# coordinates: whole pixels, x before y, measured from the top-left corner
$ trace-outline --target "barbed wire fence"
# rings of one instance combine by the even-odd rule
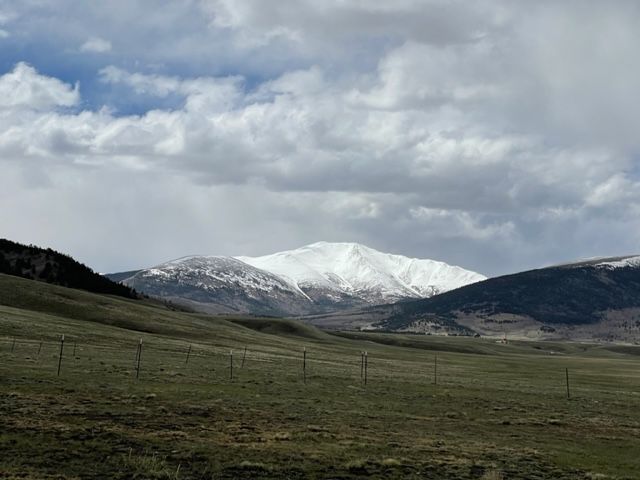
[[[8,360],[19,357],[29,367],[41,370],[49,370],[62,375],[99,372],[106,377],[127,375],[141,379],[162,376],[179,380],[187,377],[191,380],[203,379],[220,381],[254,376],[257,370],[267,381],[276,379],[293,381],[317,378],[323,373],[335,377],[350,377],[350,369],[355,372],[357,366],[355,357],[351,365],[345,365],[328,356],[320,357],[306,357],[305,345],[301,346],[299,350],[271,352],[259,347],[253,348],[248,345],[231,347],[186,341],[178,345],[159,344],[151,339],[133,339],[120,342],[116,345],[66,336],[57,341],[28,338],[0,338],[0,351],[8,354]],[[234,375],[229,375],[232,364]]]
[[[450,358],[443,352],[421,351],[423,362],[363,351],[337,355],[322,348],[309,348],[302,340],[298,348],[288,350],[281,346],[277,348],[242,344],[222,345],[172,338],[169,342],[150,337],[132,335],[130,339],[111,343],[68,334],[58,340],[20,337],[0,337],[0,352],[8,364],[14,361],[23,367],[48,372],[53,375],[81,377],[85,375],[96,375],[105,383],[127,379],[140,382],[153,381],[202,384],[210,384],[230,382],[322,384],[328,380],[335,380],[359,386],[363,389],[402,382],[421,385],[432,394],[444,393],[446,389],[511,390],[539,394],[539,384],[546,383],[545,393],[557,396],[566,396],[568,400],[589,394],[580,382],[603,372],[590,372],[588,367],[582,367],[577,373],[569,366],[559,366],[558,359],[554,358],[553,371],[528,371],[514,360],[506,361],[500,370],[493,364],[487,367],[480,361],[473,365],[463,364]],[[629,384],[640,384],[640,380],[631,373],[625,373],[600,381],[599,389],[613,393],[637,393],[629,388]]]

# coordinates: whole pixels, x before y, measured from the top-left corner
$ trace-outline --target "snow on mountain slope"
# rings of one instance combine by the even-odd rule
[[[612,269],[631,267],[640,267],[640,256],[636,255],[626,255],[628,256],[605,257],[594,257],[571,262],[552,265],[547,268],[555,267],[576,268],[588,267]]]
[[[405,298],[418,298],[427,297],[486,279],[483,275],[437,261],[408,258],[400,255],[386,254],[356,243],[339,243],[319,242],[301,248],[260,257],[235,257],[245,263],[280,276],[299,288],[312,298],[319,296],[340,297],[349,296],[363,298],[366,303],[376,303],[393,301]]]
[[[238,284],[254,290],[271,291],[275,289],[290,290],[296,290],[276,276],[256,268],[251,267],[232,257],[216,256],[193,256],[173,260],[144,271],[141,276],[160,276],[166,278],[175,278],[182,283],[192,280],[196,284],[215,289],[217,281],[223,284]]]
[[[630,257],[625,257],[606,261],[602,261],[595,266],[609,268],[609,269],[632,267],[640,267],[640,256],[632,256]]]
[[[293,314],[306,313],[311,302],[296,286],[271,273],[248,265],[232,257],[210,256],[196,256],[180,258],[139,272],[123,281],[124,284],[150,295],[176,300],[183,300],[190,304],[209,305],[209,311],[252,313],[281,315],[284,311]]]

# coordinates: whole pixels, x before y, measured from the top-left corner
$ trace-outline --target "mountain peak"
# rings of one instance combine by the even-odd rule
[[[360,243],[350,242],[338,242],[318,241],[292,250],[281,252],[279,253],[286,253],[310,250],[321,250],[334,252],[340,252],[342,253],[351,251],[355,252],[370,251],[377,251]]]
[[[259,257],[236,257],[244,262],[276,274],[291,280],[301,288],[331,290],[340,295],[366,295],[374,299],[372,303],[394,301],[405,298],[423,298],[487,278],[479,274],[440,262],[427,259],[416,259],[398,255],[383,253],[361,244],[349,242],[329,242],[321,241],[295,249]]]

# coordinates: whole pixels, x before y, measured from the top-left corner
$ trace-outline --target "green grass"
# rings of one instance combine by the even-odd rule
[[[507,346],[485,339],[361,333],[333,335],[287,320],[230,317],[220,318],[169,311],[156,304],[99,296],[0,275],[0,478],[168,478],[191,479],[260,478],[364,478],[533,479],[640,478],[640,349],[633,347],[559,343],[510,342]],[[368,381],[365,387],[360,378],[360,351],[368,351]],[[136,381],[135,360],[139,338],[143,339],[140,378]],[[60,376],[56,376],[61,333],[66,334]],[[307,349],[307,384],[302,383],[302,349]],[[570,369],[571,399],[566,399],[565,368]],[[229,350],[234,350],[234,379],[229,379]],[[438,357],[438,385],[433,385],[434,357]]]

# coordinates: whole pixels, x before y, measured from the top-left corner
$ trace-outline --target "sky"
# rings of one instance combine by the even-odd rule
[[[640,1],[567,1],[319,0],[112,0],[103,3],[78,0],[0,0],[0,237],[64,251],[102,273],[147,267],[187,254],[263,255],[322,240],[358,242],[386,252],[440,260],[493,276],[582,258],[640,253]]]

